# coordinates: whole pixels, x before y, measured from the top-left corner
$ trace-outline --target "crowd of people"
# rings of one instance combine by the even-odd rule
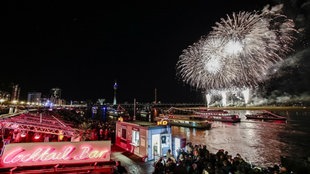
[[[154,170],[153,174],[287,174],[292,172],[288,171],[286,167],[279,165],[275,165],[271,167],[263,168],[256,167],[245,161],[241,155],[237,153],[234,157],[226,151],[222,149],[218,150],[216,153],[212,153],[207,149],[206,145],[194,145],[189,141],[184,148],[178,150],[177,156],[173,156],[171,153],[171,150],[168,150],[165,157],[159,158],[154,164]]]

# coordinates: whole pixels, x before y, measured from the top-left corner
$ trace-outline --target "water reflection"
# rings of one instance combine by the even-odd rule
[[[173,135],[185,137],[187,141],[191,141],[195,144],[205,144],[210,151],[215,153],[220,149],[226,150],[233,156],[239,153],[249,162],[255,165],[268,167],[280,163],[280,155],[287,156],[292,156],[303,157],[310,156],[308,149],[310,145],[310,115],[309,111],[276,111],[287,118],[287,122],[271,122],[252,120],[247,120],[245,115],[253,111],[230,111],[233,112],[238,113],[241,118],[241,122],[230,124],[219,122],[213,122],[211,130],[203,130],[173,126],[172,131]]]

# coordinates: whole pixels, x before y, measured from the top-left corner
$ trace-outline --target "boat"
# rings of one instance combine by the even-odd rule
[[[130,118],[130,116],[127,110],[126,110],[122,107],[119,105],[118,104],[117,108],[113,107],[108,107],[107,110],[107,115],[110,117],[115,119],[116,117],[116,119],[121,117],[125,120],[129,120]]]
[[[136,117],[136,119],[143,121],[151,121],[152,117],[151,116],[151,111],[147,109],[140,109],[142,110],[137,110]]]
[[[201,117],[190,116],[186,115],[174,115],[168,114],[170,115],[161,116],[157,117],[156,120],[161,121],[167,121],[168,123],[169,124],[173,126],[179,126],[192,128],[203,129],[211,129],[212,123],[205,119]]]
[[[210,115],[202,116],[204,115],[200,116],[209,121],[214,121],[227,122],[236,123],[241,121],[241,119],[238,115],[234,114],[229,114],[225,115]]]
[[[198,108],[200,109],[194,108],[187,109],[185,108],[177,108],[173,107],[168,110],[170,114],[174,114],[185,115],[193,117],[193,116],[198,118],[199,117],[205,120],[210,121],[216,121],[225,122],[236,123],[241,121],[241,118],[236,114],[230,114],[227,110],[217,109],[204,109]]]
[[[227,122],[236,123],[241,121],[241,118],[236,114],[229,114],[227,111],[223,110],[197,110],[199,111],[194,111],[194,114],[205,119],[209,121],[216,121]]]
[[[265,121],[269,120],[274,121],[278,120],[281,121],[285,121],[287,120],[286,117],[275,114],[271,112],[265,110],[265,111],[252,114],[247,114],[244,116],[248,119],[264,120],[267,120]]]
[[[198,113],[206,115],[212,115],[217,114],[215,115],[222,114],[228,114],[228,111],[227,110],[217,109],[194,109],[193,111],[194,113]]]

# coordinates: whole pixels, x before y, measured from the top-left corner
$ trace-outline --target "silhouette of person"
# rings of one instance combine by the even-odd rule
[[[127,171],[125,167],[121,165],[121,162],[120,161],[116,161],[116,163],[114,167],[114,171],[113,174],[127,174]]]

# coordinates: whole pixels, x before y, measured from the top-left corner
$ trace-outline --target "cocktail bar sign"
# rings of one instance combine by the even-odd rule
[[[111,149],[111,141],[83,141],[79,142],[65,142],[33,143],[14,143],[5,145],[4,151],[1,157],[1,168],[7,167],[30,166],[41,165],[64,164],[86,163],[97,162],[103,162],[110,161]]]

